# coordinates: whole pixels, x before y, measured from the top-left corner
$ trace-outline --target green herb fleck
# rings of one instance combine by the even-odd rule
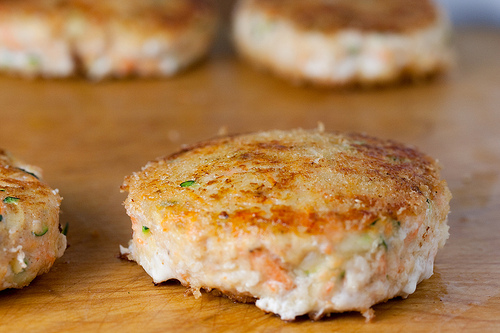
[[[3,216],[1,214],[0,217],[0,223],[3,219]]]
[[[23,261],[25,265],[24,269],[23,267],[21,271],[16,274],[19,274],[25,272],[29,264],[29,262],[27,258],[24,258]]]
[[[404,156],[392,155],[387,155],[386,157],[392,162],[400,164],[408,163],[409,161],[409,159],[408,158]]]
[[[15,203],[19,201],[20,199],[16,197],[13,197],[9,196],[3,199],[4,204],[5,203]]]
[[[27,268],[29,264],[29,262],[27,258],[24,258],[23,261],[25,265],[24,269],[23,267],[22,270],[19,272],[15,274],[20,274],[26,271]]]
[[[380,247],[380,245],[384,247],[386,251],[387,249],[388,251],[388,245],[385,240],[381,237],[380,239],[381,241],[379,245]]]
[[[348,48],[348,54],[351,56],[355,56],[360,54],[361,52],[361,48],[357,45],[350,45]]]
[[[65,235],[66,236],[68,231],[69,225],[69,223],[66,223],[66,224],[62,230],[61,229],[61,234]]]
[[[260,38],[263,34],[265,34],[270,31],[272,31],[275,27],[275,23],[266,21],[262,21],[257,24],[253,26],[251,31],[252,37],[256,38]]]
[[[37,179],[39,179],[39,177],[35,174],[26,170],[22,168],[16,168],[19,169],[21,171],[22,171],[36,178]]]
[[[150,228],[146,226],[142,226],[142,232],[144,233],[148,233],[150,229]]]
[[[32,234],[38,237],[45,235],[48,231],[48,227],[46,226],[44,226],[41,232],[38,233],[33,231]]]
[[[376,224],[380,219],[378,218],[374,220],[370,225],[371,226],[375,226]]]
[[[192,186],[196,184],[196,181],[194,180],[187,180],[189,181],[185,181],[180,184],[180,186],[184,188]]]
[[[0,191],[5,192],[7,190],[3,189],[0,189]]]
[[[397,220],[393,219],[392,222],[391,220],[393,228],[397,229],[396,230],[400,228],[401,226],[401,222]]]
[[[169,207],[174,206],[178,204],[178,202],[174,200],[165,200],[167,201],[162,201],[160,204],[160,206],[165,207]]]
[[[37,67],[39,66],[41,62],[39,57],[37,55],[31,54],[29,55],[28,56],[28,61],[29,65],[33,67]]]
[[[346,272],[344,269],[340,274],[339,277],[342,281],[345,277],[346,273]]]

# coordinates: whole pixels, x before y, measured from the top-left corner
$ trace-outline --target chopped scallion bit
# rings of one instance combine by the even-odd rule
[[[32,234],[38,237],[45,235],[48,231],[48,227],[46,226],[44,226],[41,232],[38,233],[33,231]]]
[[[69,225],[69,223],[66,223],[66,224],[62,230],[61,233],[66,236],[68,231]]]
[[[357,45],[352,45],[348,47],[348,54],[352,56],[357,55],[361,52],[361,48]]]
[[[391,219],[392,226],[395,231],[399,230],[401,227],[401,222],[395,219]]]
[[[386,251],[388,248],[388,246],[386,242],[383,238],[381,238],[381,242],[380,245],[382,245],[385,249]]]
[[[15,197],[7,196],[9,197],[4,198],[3,201],[5,203],[15,203],[19,201],[19,198]]]
[[[189,181],[185,181],[180,184],[180,186],[185,188],[188,187],[192,186],[197,183],[196,182],[195,180],[187,180]]]
[[[169,200],[165,201],[162,201],[160,204],[160,206],[165,207],[169,207],[174,206],[178,204],[178,202],[174,200]]]
[[[142,226],[142,232],[145,233],[149,232],[150,228],[146,226]]]
[[[35,174],[26,170],[22,168],[17,168],[20,170],[28,174],[29,174],[34,177],[38,179],[40,178]]]
[[[31,54],[29,55],[28,56],[28,62],[30,66],[34,67],[38,67],[40,64],[40,59],[37,55]]]

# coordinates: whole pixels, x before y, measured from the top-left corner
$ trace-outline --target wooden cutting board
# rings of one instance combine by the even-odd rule
[[[500,31],[467,29],[457,31],[458,66],[449,76],[426,84],[365,91],[335,91],[296,87],[257,71],[236,58],[226,35],[220,38],[211,57],[191,70],[173,79],[91,83],[82,80],[34,81],[0,77],[0,145],[19,157],[44,169],[46,180],[63,195],[61,222],[69,224],[69,248],[49,273],[39,277],[26,289],[0,291],[0,332],[176,332],[185,331],[208,332],[261,331],[270,332],[397,331],[465,331],[500,332],[500,107]],[[125,246],[131,235],[130,223],[122,205],[125,195],[118,190],[123,178],[157,156],[172,153],[185,144],[215,136],[221,129],[231,133],[270,129],[313,128],[321,121],[328,130],[359,131],[416,145],[442,162],[444,175],[454,196],[450,217],[451,237],[437,258],[433,277],[419,285],[416,292],[405,300],[397,299],[375,306],[376,320],[368,325],[358,313],[339,314],[315,323],[306,318],[289,323],[261,311],[251,304],[237,304],[227,299],[205,294],[199,299],[185,295],[185,289],[176,282],[155,286],[140,266],[117,258],[120,243]]]

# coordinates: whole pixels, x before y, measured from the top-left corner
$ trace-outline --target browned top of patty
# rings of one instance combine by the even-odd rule
[[[298,27],[305,30],[318,30],[324,32],[334,32],[338,30],[350,28],[365,31],[392,32],[404,32],[426,27],[437,20],[437,10],[434,3],[429,0],[306,0],[249,0],[249,6],[262,10],[272,16],[284,18],[291,21]]]
[[[47,184],[40,180],[40,169],[36,167],[22,163],[0,148],[0,206],[0,211],[7,213],[18,210],[17,205],[22,206],[24,211],[24,216],[31,216],[36,219],[37,218],[41,219],[41,216],[49,213],[47,203],[51,205],[50,209],[56,209],[61,201],[61,197],[48,186]],[[14,201],[15,205],[7,204]]]
[[[192,146],[170,156],[151,162],[141,171],[127,177],[122,188],[130,193],[125,205],[142,216],[160,216],[165,230],[174,227],[192,231],[212,229],[216,234],[218,229],[237,233],[256,228],[263,231],[319,234],[344,230],[362,230],[378,219],[399,220],[423,214],[432,200],[449,196],[445,181],[440,180],[439,169],[436,161],[412,147],[359,134],[324,133],[319,131],[294,130],[290,131],[274,131],[218,138]]]
[[[79,15],[83,15],[88,19],[92,19],[97,24],[104,24],[111,20],[119,20],[136,24],[141,24],[145,22],[170,29],[179,29],[189,25],[201,17],[211,16],[215,15],[214,10],[213,0],[168,0],[164,1],[154,0],[72,0],[0,0],[0,16],[5,15],[27,14],[55,18],[72,19],[78,19]]]

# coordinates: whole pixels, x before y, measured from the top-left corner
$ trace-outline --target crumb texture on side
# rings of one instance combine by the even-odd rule
[[[286,321],[305,314],[317,319],[331,312],[358,311],[372,318],[371,306],[397,296],[405,297],[414,292],[417,284],[432,275],[434,258],[448,237],[447,217],[451,195],[444,180],[440,179],[439,166],[435,160],[412,147],[363,135],[303,130],[262,132],[218,138],[197,144],[171,155],[148,163],[142,170],[127,177],[121,189],[130,192],[124,204],[132,220],[133,238],[123,252],[129,259],[137,261],[157,283],[170,279],[176,279],[193,290],[216,289],[225,294],[248,301],[254,299],[259,308],[279,315]]]

